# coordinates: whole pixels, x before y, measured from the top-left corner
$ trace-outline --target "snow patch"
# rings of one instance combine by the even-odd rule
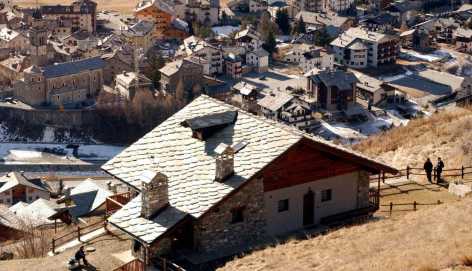
[[[240,26],[235,26],[228,25],[224,26],[218,26],[212,27],[212,31],[218,36],[224,37],[225,38],[229,38],[230,34],[236,31],[238,31],[240,30]]]

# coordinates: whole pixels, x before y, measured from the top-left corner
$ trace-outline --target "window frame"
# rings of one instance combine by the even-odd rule
[[[231,208],[230,214],[231,212],[231,224],[236,224],[244,222],[244,214],[245,206],[239,206],[241,207],[236,207],[232,209]]]
[[[290,202],[288,198],[284,199],[282,199],[278,201],[278,205],[277,207],[278,213],[286,212],[289,211],[290,206]]]
[[[333,196],[332,196],[333,194],[332,189],[325,189],[321,191],[321,202],[327,202],[332,201]]]

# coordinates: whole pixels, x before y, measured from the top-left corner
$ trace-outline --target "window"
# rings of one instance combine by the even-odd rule
[[[244,221],[243,210],[244,212],[244,207],[239,207],[237,208],[233,208],[235,209],[231,210],[232,218],[231,223],[233,224],[237,223],[242,222]]]
[[[279,200],[278,205],[278,212],[282,212],[290,210],[289,209],[289,199],[282,199],[284,200]]]
[[[321,193],[321,202],[323,202],[330,201],[332,198],[332,190],[330,189],[326,189],[328,190],[322,190]]]

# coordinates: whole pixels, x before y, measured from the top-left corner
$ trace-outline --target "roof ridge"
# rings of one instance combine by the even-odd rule
[[[313,135],[295,128],[273,120],[257,115],[252,114],[242,109],[235,106],[216,99],[207,95],[203,94],[196,99],[203,97],[209,99],[221,105],[237,110],[239,114],[244,114],[250,117],[256,118],[261,121],[275,126],[293,135],[302,137],[300,139],[306,138],[318,143],[323,144],[326,146],[334,148],[339,150],[345,152],[352,154],[379,164],[386,164],[382,161],[379,161],[360,152],[345,147],[326,140],[321,137],[317,135]]]

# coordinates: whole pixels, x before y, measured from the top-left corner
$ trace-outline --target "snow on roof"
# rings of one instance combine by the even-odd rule
[[[101,206],[105,203],[107,197],[108,197],[114,194],[106,188],[98,184],[94,181],[90,179],[85,180],[71,190],[71,197],[75,205],[74,207],[69,210],[74,217],[78,217],[86,215],[95,210]]]

